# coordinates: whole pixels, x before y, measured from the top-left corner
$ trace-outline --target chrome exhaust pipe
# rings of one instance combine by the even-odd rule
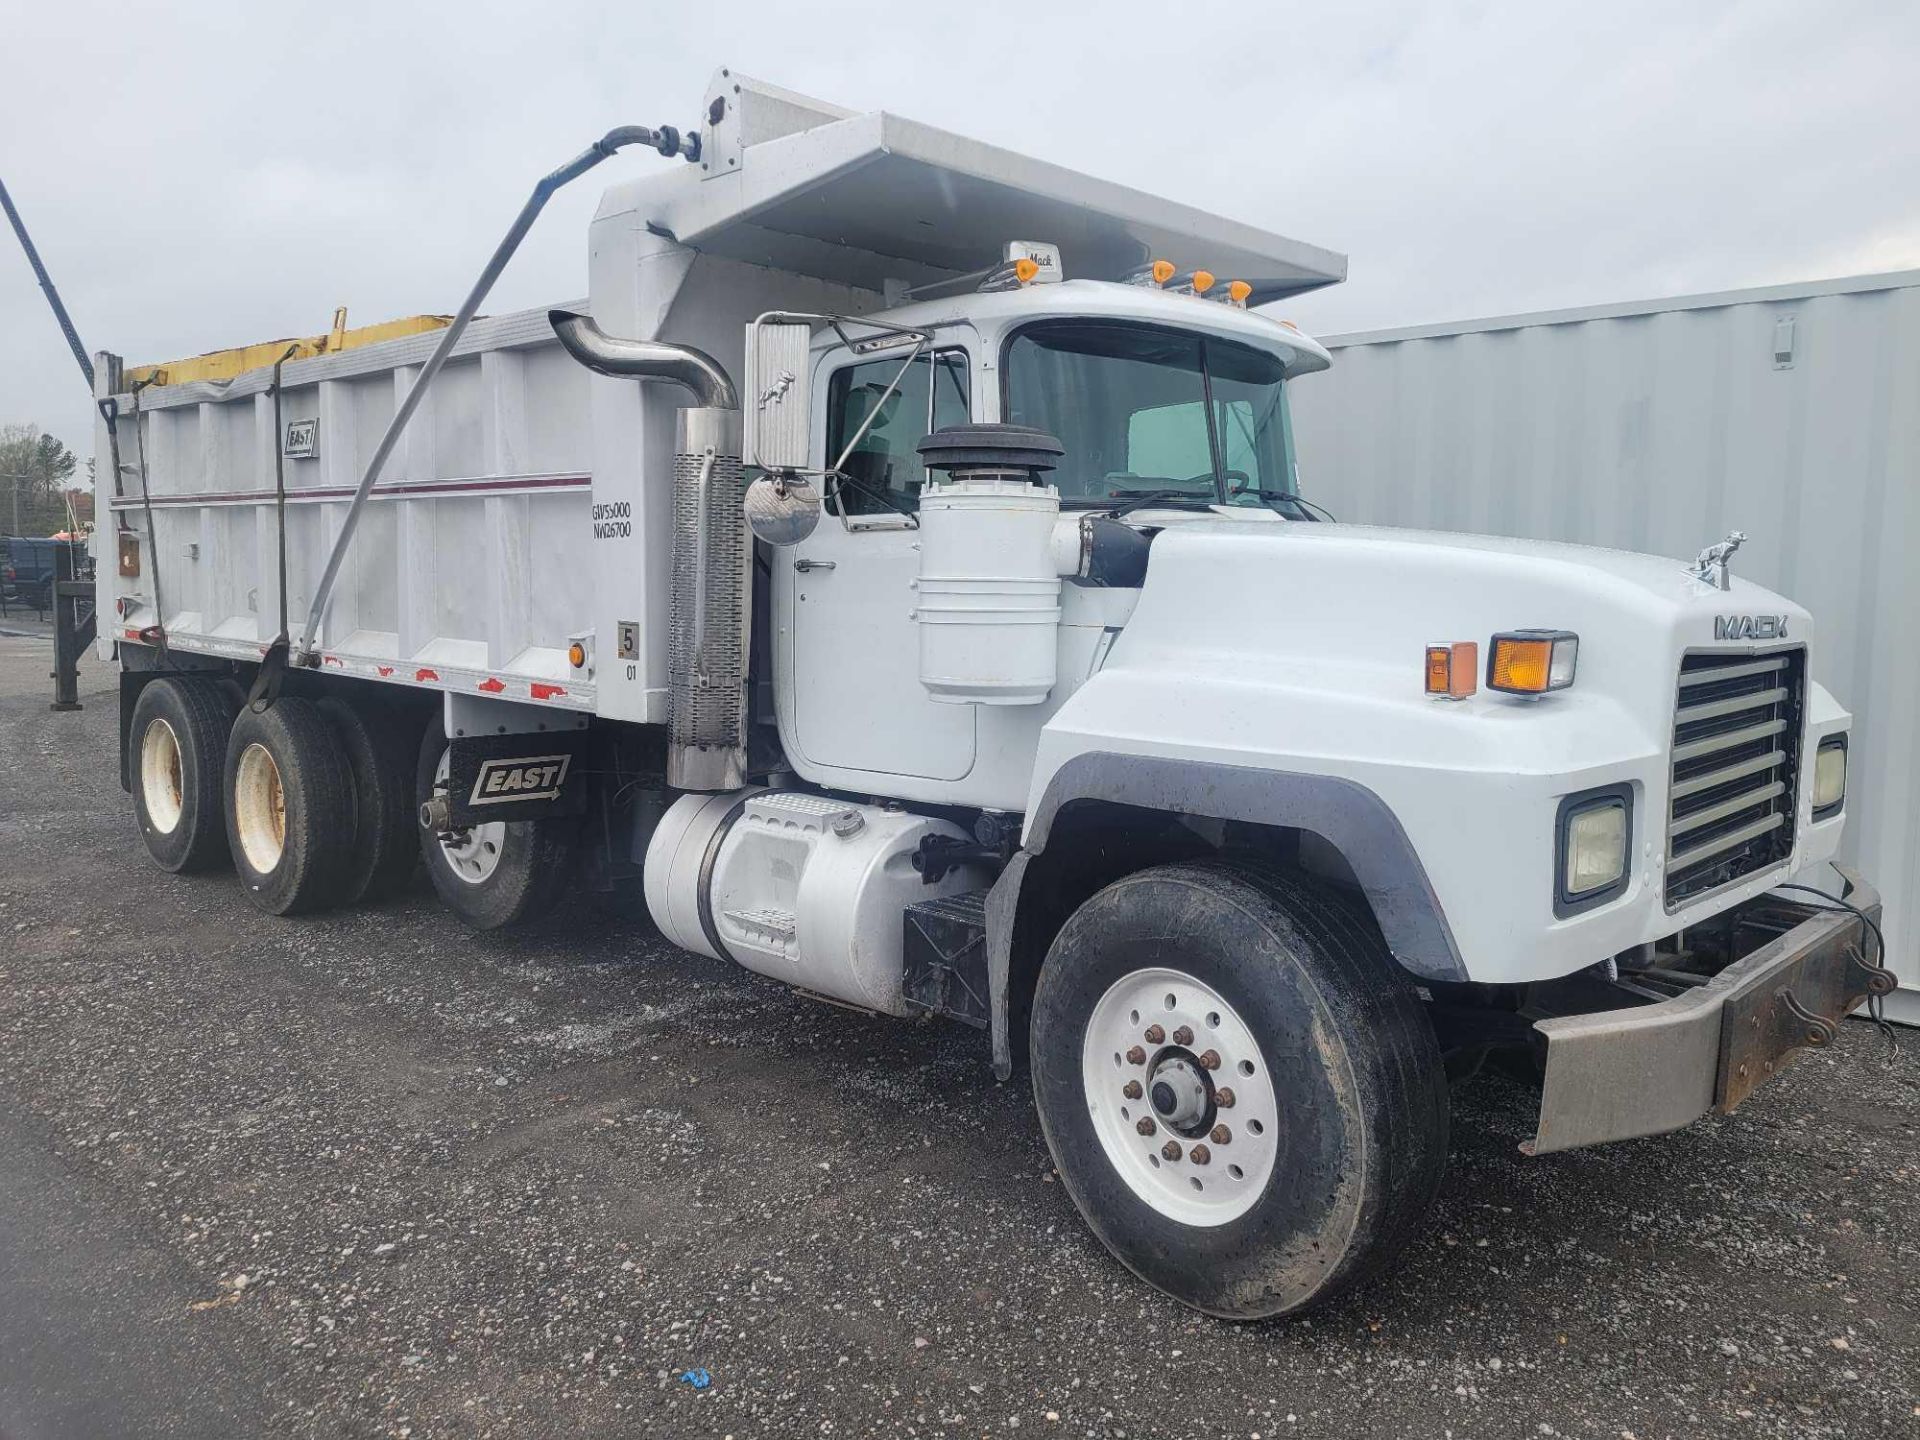
[[[575,360],[595,372],[616,377],[677,384],[691,391],[700,407],[739,410],[736,387],[717,360],[693,347],[657,341],[627,339],[607,335],[590,317],[554,309],[547,318],[562,345]]]

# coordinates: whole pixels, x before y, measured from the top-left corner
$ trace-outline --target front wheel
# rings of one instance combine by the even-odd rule
[[[1180,1301],[1226,1319],[1292,1315],[1325,1302],[1372,1274],[1414,1231],[1439,1185],[1447,1149],[1448,1096],[1441,1056],[1413,986],[1388,953],[1370,918],[1306,879],[1220,861],[1147,869],[1102,889],[1070,917],[1045,958],[1034,1002],[1031,1052],[1036,1103],[1050,1149],[1068,1192],[1100,1240],[1136,1274]]]

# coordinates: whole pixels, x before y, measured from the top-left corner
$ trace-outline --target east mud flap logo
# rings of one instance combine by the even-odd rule
[[[1714,618],[1714,637],[1716,641],[1761,641],[1787,638],[1789,618],[1785,615],[1750,615],[1721,615]]]
[[[566,754],[488,759],[481,764],[467,802],[470,807],[522,801],[552,800],[560,797],[572,756]]]

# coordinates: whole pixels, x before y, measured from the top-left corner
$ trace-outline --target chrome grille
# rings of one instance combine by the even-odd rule
[[[1696,653],[1683,658],[1679,679],[1671,764],[1665,881],[1666,904],[1671,910],[1751,874],[1787,860],[1792,850],[1803,694],[1804,651],[1798,649],[1761,655],[1746,653]]]

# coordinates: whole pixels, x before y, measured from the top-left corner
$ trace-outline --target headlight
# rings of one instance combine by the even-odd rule
[[[1847,737],[1844,733],[1828,737],[1821,742],[1816,755],[1813,790],[1813,809],[1815,819],[1825,818],[1839,811],[1844,801],[1847,775]]]
[[[1620,785],[1571,797],[1562,802],[1559,815],[1556,914],[1566,915],[1598,905],[1620,894],[1626,886],[1631,835],[1631,789]]]

